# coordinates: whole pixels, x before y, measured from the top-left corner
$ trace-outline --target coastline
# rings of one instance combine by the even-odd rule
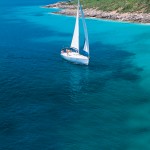
[[[84,11],[85,17],[87,17],[99,19],[103,19],[119,21],[124,22],[130,22],[146,24],[150,25],[150,13],[129,13],[131,12],[125,13],[119,13],[116,11],[107,12],[95,9],[96,8],[85,8]],[[50,4],[42,7],[44,8],[59,8],[60,10],[56,12],[52,12],[55,14],[67,15],[72,16],[76,16],[76,5],[70,5],[66,2],[56,2],[58,3]]]

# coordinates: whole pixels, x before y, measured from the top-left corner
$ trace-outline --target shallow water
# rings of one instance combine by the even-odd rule
[[[150,101],[150,67],[149,63],[150,51],[150,26],[127,23],[122,23],[91,19],[86,19],[89,33],[90,49],[91,57],[89,66],[84,66],[74,65],[65,61],[60,58],[60,51],[63,46],[69,46],[70,44],[73,31],[75,18],[64,16],[50,14],[57,9],[45,9],[38,6],[49,2],[37,0],[38,2],[16,2],[7,7],[5,2],[1,5],[0,16],[1,21],[0,28],[1,29],[0,36],[0,100],[0,149],[8,149],[21,150],[26,149],[30,150],[39,149],[45,150],[50,149],[68,150],[72,149],[95,150],[105,149],[124,150],[149,150],[150,130],[149,131],[150,121],[149,113]]]

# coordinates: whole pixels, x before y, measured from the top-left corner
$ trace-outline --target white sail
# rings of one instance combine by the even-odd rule
[[[79,0],[78,1],[77,12],[76,21],[75,25],[74,32],[71,44],[71,47],[77,49],[79,53]]]
[[[89,43],[88,36],[87,27],[85,21],[84,15],[81,5],[80,8],[82,19],[83,26],[85,38],[84,48],[83,49],[87,54],[89,57]]]
[[[88,57],[89,55],[89,46],[86,40],[85,41],[83,50],[87,53]]]

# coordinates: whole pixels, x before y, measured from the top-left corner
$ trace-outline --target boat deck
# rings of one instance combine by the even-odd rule
[[[81,59],[88,59],[88,57],[81,55],[80,54],[75,52],[71,52],[67,53],[68,52],[64,52],[62,53],[61,54],[61,55],[72,58]]]

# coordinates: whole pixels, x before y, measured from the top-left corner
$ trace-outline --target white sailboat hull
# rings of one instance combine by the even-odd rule
[[[76,64],[87,65],[89,64],[89,58],[85,56],[78,54],[80,53],[70,52],[71,53],[63,52],[65,53],[61,53],[61,57],[66,60],[68,61]]]

